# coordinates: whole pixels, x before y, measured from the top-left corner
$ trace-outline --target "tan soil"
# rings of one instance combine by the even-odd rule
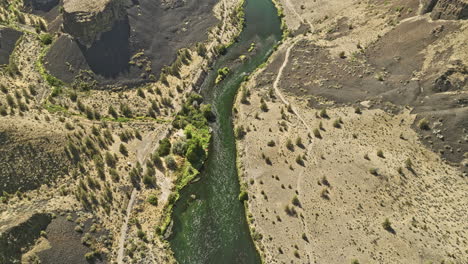
[[[410,89],[398,84],[400,78],[431,80],[452,66],[447,61],[457,59],[466,64],[466,21],[431,21],[429,15],[419,16],[419,1],[300,1],[295,3],[285,0],[281,2],[288,27],[294,31],[302,24],[310,24],[312,33],[287,39],[273,56],[266,67],[253,76],[244,86],[251,92],[248,105],[241,103],[241,91],[235,105],[235,127],[243,126],[247,132],[244,138],[237,141],[241,179],[249,193],[248,210],[252,233],[266,263],[350,263],[354,260],[365,263],[467,263],[467,224],[468,184],[459,164],[451,164],[424,144],[415,125],[420,118],[415,113],[426,109],[415,110],[401,102],[422,102],[410,96]],[[457,73],[450,77],[453,83],[462,83],[460,90],[422,99],[445,110],[436,110],[426,115],[432,120],[439,115],[450,116],[462,127],[466,111],[464,106],[450,108],[444,103],[467,94],[462,82],[467,77]],[[390,74],[383,85],[395,86],[395,91],[385,91],[373,76],[373,72],[386,71],[377,67],[386,67]],[[464,147],[464,130],[448,121],[443,124],[456,132],[458,145]],[[426,33],[441,25],[445,26],[444,37],[430,39]],[[406,62],[392,64],[390,58],[400,54]],[[262,97],[270,110],[263,112],[260,108]],[[329,118],[320,117],[320,110],[326,108]],[[385,229],[382,225],[387,218],[392,228]],[[354,85],[354,80],[369,80],[363,84]],[[294,146],[291,151],[286,145],[289,139]],[[304,146],[294,144],[299,136]],[[340,59],[338,55],[343,51],[348,58]],[[315,128],[321,133],[321,138],[314,136]],[[362,114],[355,113],[354,107],[360,107]],[[452,155],[463,156],[463,152],[454,151]],[[411,161],[411,168],[406,168],[407,159]],[[361,45],[365,57],[359,57]],[[395,98],[395,104],[389,103],[389,98]],[[300,203],[293,205],[295,195]]]

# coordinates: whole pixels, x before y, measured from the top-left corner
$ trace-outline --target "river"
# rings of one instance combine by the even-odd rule
[[[237,199],[240,191],[236,165],[236,150],[231,113],[234,99],[237,91],[245,76],[251,73],[267,60],[282,37],[281,24],[277,11],[271,0],[247,0],[244,7],[245,15],[245,26],[239,37],[238,41],[228,48],[226,55],[220,56],[214,65],[212,70],[202,85],[201,91],[206,103],[212,104],[217,120],[212,126],[213,132],[208,158],[201,175],[201,180],[187,186],[181,191],[179,200],[176,204],[173,213],[174,226],[173,233],[169,241],[177,261],[181,264],[224,264],[261,263],[260,257],[251,238],[245,215],[244,205]],[[222,82],[215,84],[218,69],[229,66],[230,72]],[[248,51],[253,42],[256,46],[252,52]],[[246,59],[242,61],[238,58],[242,55],[246,55]],[[192,200],[191,195],[195,195],[196,199]]]

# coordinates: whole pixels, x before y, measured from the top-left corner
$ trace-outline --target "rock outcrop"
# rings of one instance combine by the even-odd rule
[[[63,21],[64,31],[74,37],[78,42],[87,47],[91,47],[93,43],[100,39],[101,34],[109,31],[112,29],[116,22],[126,18],[126,11],[122,0],[64,0],[63,7]]]
[[[24,6],[28,8],[28,9],[35,10],[48,11],[59,4],[60,0],[24,0]]]
[[[2,27],[0,25],[0,65],[7,64],[9,63],[9,58],[15,47],[16,43],[18,40],[23,34],[23,33],[14,29],[10,28]]]
[[[422,4],[423,4],[422,9],[422,13],[431,13],[431,18],[435,20],[442,19],[447,20],[451,20],[468,19],[468,0],[424,0]]]
[[[20,263],[20,259],[24,249],[34,244],[34,242],[40,235],[41,231],[47,228],[53,217],[49,214],[37,213],[19,224],[4,230],[2,229],[10,224],[6,223],[0,223],[1,228],[0,231],[0,263]]]

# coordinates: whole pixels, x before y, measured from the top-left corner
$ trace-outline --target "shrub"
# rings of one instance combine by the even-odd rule
[[[354,111],[355,111],[356,114],[362,114],[362,112],[360,108],[361,107],[355,107]]]
[[[215,121],[215,116],[212,110],[212,108],[210,104],[203,104],[200,108],[201,111],[203,115],[206,119],[206,120],[211,122]]]
[[[120,107],[120,109],[122,113],[125,117],[129,118],[133,117],[133,115],[132,111],[129,107],[129,106],[125,104],[121,104]]]
[[[383,228],[388,231],[390,232],[393,231],[393,228],[392,228],[390,220],[387,217],[382,224]]]
[[[142,240],[146,240],[146,235],[144,231],[140,229],[138,229],[137,232],[138,239],[139,238]]]
[[[175,160],[172,156],[167,156],[165,159],[166,166],[171,170],[176,170],[177,168],[177,164]]]
[[[157,150],[158,155],[161,157],[163,157],[169,155],[171,148],[171,142],[166,138],[163,139],[159,141],[159,146]]]
[[[222,45],[219,45],[215,47],[215,51],[217,54],[224,55],[227,53],[227,49],[224,45],[220,44]]]
[[[115,109],[114,109],[112,105],[110,105],[108,111],[108,112],[112,117],[116,119],[118,118],[118,114]]]
[[[119,150],[122,155],[127,156],[128,156],[128,151],[124,144],[122,142],[119,147]]]
[[[301,204],[297,196],[298,195],[295,195],[292,200],[292,204],[298,207],[301,207]]]
[[[250,95],[250,90],[246,88],[245,87],[242,91],[241,96],[241,103],[243,104],[247,104],[249,103],[248,99]]]
[[[16,107],[16,104],[14,99],[9,93],[6,98],[8,105],[12,108]]]
[[[167,76],[163,71],[160,75],[160,79],[159,77],[160,82],[167,86],[169,85],[167,78]],[[158,92],[160,90],[157,90],[157,94]]]
[[[120,178],[120,177],[116,169],[112,168],[110,168],[109,171],[109,173],[111,177],[114,182],[118,182]]]
[[[117,162],[115,158],[110,152],[106,152],[105,155],[105,161],[108,166],[112,168],[115,168]]]
[[[173,153],[180,156],[184,156],[187,150],[187,143],[183,141],[180,140],[175,142],[172,148],[173,149]]]
[[[296,142],[295,142],[297,146],[302,147],[303,147],[303,143],[301,137],[297,137],[296,140]]]
[[[297,214],[297,212],[294,207],[287,205],[285,207],[285,212],[290,216],[296,216]]]
[[[290,151],[294,151],[294,146],[291,140],[292,139],[288,139],[286,143],[287,150],[288,148]]]
[[[74,129],[73,125],[68,122],[66,123],[65,124],[65,128],[68,130],[74,130]]]
[[[320,117],[325,118],[329,118],[329,116],[325,108],[321,110],[320,113]]]
[[[397,170],[398,174],[403,175],[403,171],[402,167],[398,167]]]
[[[156,184],[156,178],[152,175],[151,171],[150,173],[146,173],[143,177],[143,182],[146,186],[150,187],[154,187]],[[150,169],[149,167],[148,170],[148,171],[153,170],[154,173],[154,168]]]
[[[52,43],[53,39],[51,35],[47,33],[45,33],[40,36],[40,41],[41,39],[42,44],[46,45],[50,45]]]
[[[243,202],[248,200],[249,196],[248,198],[248,193],[245,191],[241,191],[241,192],[238,197],[239,201]]]
[[[267,105],[265,101],[263,101],[262,100],[261,105],[260,107],[263,112],[267,112],[269,110]]]
[[[330,199],[329,194],[329,192],[327,188],[323,188],[321,191],[320,196],[324,199],[330,200],[328,199]]]
[[[384,155],[382,150],[378,150],[377,152],[377,156],[383,158],[384,158]]]
[[[159,155],[156,150],[156,152],[151,156],[151,160],[156,167],[161,168],[162,168],[162,163],[161,159]]]
[[[240,125],[236,127],[235,133],[235,137],[238,139],[243,139],[246,134],[246,133],[245,129],[243,125]]]
[[[369,173],[375,176],[379,175],[378,174],[378,170],[375,168],[370,168],[369,171]]]
[[[140,88],[138,88],[137,91],[137,95],[142,98],[146,98],[144,91]]]
[[[199,56],[204,57],[206,56],[206,52],[207,52],[205,45],[201,43],[198,43],[197,46],[197,54],[198,52]]]
[[[0,84],[0,90],[5,94],[9,93],[8,92],[8,89],[4,84]]]
[[[428,130],[430,129],[429,122],[426,118],[424,118],[420,120],[418,124],[418,127],[423,130]]]
[[[152,194],[147,198],[147,202],[154,206],[157,206],[158,204],[158,200],[156,195]]]
[[[94,260],[96,256],[96,253],[93,251],[91,252],[89,252],[85,254],[85,259],[89,262],[95,261]]]
[[[321,179],[321,183],[326,186],[330,186],[330,183],[326,177],[327,176],[323,176]]]
[[[297,163],[302,166],[304,166],[304,162],[301,156],[302,155],[298,155],[296,158],[296,163]]]
[[[405,160],[405,167],[409,169],[412,168],[413,163],[412,162],[410,158],[409,158]]]
[[[335,128],[341,128],[341,123],[339,119],[335,119],[337,120],[334,120],[333,125]]]
[[[206,154],[204,149],[203,148],[202,143],[199,138],[193,138],[188,141],[186,155],[187,160],[191,163],[194,168],[198,169],[202,166],[202,162],[205,160]]]
[[[314,136],[317,138],[322,138],[321,134],[319,130],[319,128],[318,130],[317,128],[313,130]]]
[[[5,106],[0,106],[0,115],[4,116],[8,115],[7,110]]]
[[[276,145],[274,140],[270,140],[267,144],[269,147],[274,147]]]

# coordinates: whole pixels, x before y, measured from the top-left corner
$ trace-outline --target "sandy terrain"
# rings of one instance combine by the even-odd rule
[[[239,141],[243,177],[250,193],[249,208],[252,215],[252,226],[264,237],[259,243],[264,250],[267,263],[285,263],[291,261],[301,263],[349,263],[356,258],[362,263],[423,263],[430,261],[450,260],[456,263],[464,263],[465,249],[468,237],[464,231],[467,227],[466,207],[468,184],[460,171],[441,161],[437,155],[421,145],[416,134],[410,127],[415,117],[406,110],[396,116],[379,110],[362,110],[363,114],[357,114],[350,107],[328,109],[329,119],[315,117],[315,111],[289,98],[312,129],[317,129],[322,121],[321,139],[309,134],[303,123],[294,115],[287,113],[285,121],[281,119],[281,109],[287,112],[286,106],[277,100],[267,103],[269,111],[263,114],[259,108],[260,98],[269,92],[265,89],[252,89],[251,106],[239,104],[236,123],[245,125],[248,132],[243,140]],[[394,232],[387,231],[381,225],[387,217],[390,221]],[[297,216],[289,216],[285,211],[285,205],[295,208]],[[295,146],[293,152],[286,147],[288,138]],[[338,118],[342,119],[341,129],[332,125]],[[404,166],[408,158],[413,163],[411,171]],[[294,141],[300,136],[304,146],[297,146]],[[297,156],[303,157],[304,166],[297,163]],[[295,195],[301,203],[296,206],[292,205]],[[380,149],[383,153],[383,158],[376,156]],[[263,154],[271,161],[271,165],[267,164]],[[267,146],[272,139],[276,146]],[[376,175],[371,174],[371,169],[376,169]],[[258,112],[259,119],[252,118]],[[299,258],[293,256],[297,250]]]
[[[419,16],[419,1],[393,1],[389,4],[378,1],[306,1],[294,3],[283,0],[282,4],[288,28],[293,31],[305,24],[310,26],[312,33],[289,38],[273,56],[268,65],[257,74],[240,90],[235,107],[235,131],[245,131],[245,136],[237,141],[241,178],[249,195],[248,208],[252,234],[267,263],[440,263],[466,263],[467,223],[468,185],[466,175],[467,130],[466,81],[466,21],[432,21],[428,15]],[[420,129],[419,122],[424,117],[429,121],[429,130]],[[450,79],[446,87],[439,79]]]

